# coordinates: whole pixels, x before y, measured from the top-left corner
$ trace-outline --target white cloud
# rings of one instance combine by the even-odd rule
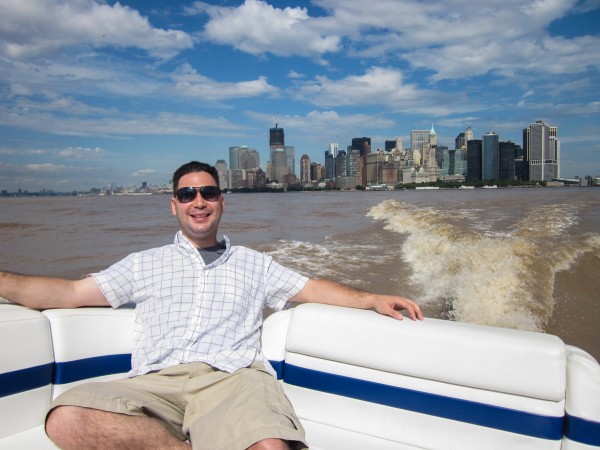
[[[255,55],[270,53],[279,56],[286,56],[297,55],[320,59],[323,54],[337,52],[340,48],[340,37],[328,30],[328,35],[320,25],[322,21],[310,17],[306,8],[296,7],[277,8],[259,0],[247,0],[238,7],[225,7],[209,5],[202,2],[195,2],[197,11],[207,14],[211,17],[204,30],[204,36],[215,43],[231,45],[245,52]]]
[[[57,151],[57,156],[64,158],[82,160],[82,159],[91,160],[103,159],[105,152],[103,149],[98,147],[94,148],[70,147]]]
[[[157,171],[153,169],[140,169],[130,174],[131,177],[137,177],[149,175],[157,173]]]
[[[384,106],[393,111],[400,111],[436,115],[442,115],[463,110],[474,110],[478,107],[474,104],[466,106],[459,104],[465,100],[461,94],[446,94],[429,90],[420,89],[417,85],[405,82],[402,72],[394,68],[372,67],[362,75],[350,75],[342,79],[330,79],[321,75],[303,84],[295,95],[300,98],[320,106],[368,106]]]
[[[220,100],[236,98],[240,98],[255,97],[267,94],[273,94],[277,93],[277,88],[269,84],[266,77],[262,76],[254,80],[234,82],[220,82],[201,75],[189,64],[186,63],[182,65],[173,73],[172,78],[175,84],[175,90],[183,97],[195,97],[210,100]]]
[[[50,172],[59,172],[67,169],[67,166],[50,163],[30,163],[22,165],[26,171],[33,172],[49,173]]]
[[[364,0],[318,0],[313,2],[326,12],[321,16],[311,16],[306,8],[277,8],[259,0],[247,0],[239,7],[223,7],[197,2],[195,12],[210,15],[204,33],[208,39],[254,55],[302,56],[318,59],[346,50],[349,56],[395,61],[405,60],[418,69],[426,69],[433,72],[432,80],[457,79],[494,73],[509,77],[519,71],[531,71],[537,73],[577,73],[600,65],[600,36],[587,36],[568,38],[550,35],[548,29],[551,23],[573,11],[579,3],[575,0],[542,0],[524,3],[520,0],[489,0],[475,4],[470,0],[456,0],[444,2],[381,0],[365,5]],[[588,55],[585,61],[577,60],[582,51]],[[585,9],[593,9],[593,5],[590,1]]]
[[[186,33],[178,30],[168,30],[153,28],[147,19],[134,10],[117,2],[111,5],[90,0],[3,0],[0,5],[0,54],[15,60],[27,60],[37,58],[46,58],[55,53],[66,51],[73,47],[86,46],[93,48],[119,48],[134,47],[144,50],[153,58],[168,59],[193,45],[193,38]]]

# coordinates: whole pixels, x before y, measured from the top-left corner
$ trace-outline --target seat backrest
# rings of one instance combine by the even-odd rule
[[[12,304],[0,304],[0,411],[4,412],[0,421],[0,439],[39,426],[43,423],[50,404],[53,363],[53,353],[49,323],[40,312]]]
[[[53,398],[71,387],[86,381],[104,381],[124,377],[131,368],[131,354],[133,342],[133,330],[134,310],[129,308],[122,308],[115,310],[108,308],[80,308],[78,309],[52,309],[43,312],[50,324],[54,349],[55,367],[53,379]]]
[[[333,436],[343,430],[417,448],[474,449],[537,448],[560,449],[564,416],[566,364],[565,347],[560,339],[549,335],[430,319],[421,322],[399,321],[368,311],[314,304],[306,304],[267,320],[264,328],[263,349],[282,378],[287,393],[308,429],[322,430],[325,424]],[[279,339],[288,322],[285,350],[265,342]],[[316,442],[317,447],[328,448],[327,442]],[[328,433],[315,432],[315,436],[324,436]]]

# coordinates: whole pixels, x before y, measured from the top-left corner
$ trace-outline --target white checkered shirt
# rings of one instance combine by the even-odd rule
[[[276,262],[268,255],[240,246],[231,246],[226,236],[226,251],[213,263],[205,265],[198,251],[180,232],[176,233],[174,244],[132,254],[105,270],[93,275],[110,305],[115,308],[130,302],[135,303],[134,347],[130,377],[182,363],[203,362],[221,370],[231,372],[249,365],[256,359],[263,360],[260,350],[260,330],[265,305],[275,310],[283,309],[289,299],[304,287],[308,279]]]

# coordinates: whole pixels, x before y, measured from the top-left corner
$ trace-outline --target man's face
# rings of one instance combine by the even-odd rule
[[[207,201],[198,193],[195,199],[187,203],[181,203],[173,196],[171,202],[172,214],[176,216],[183,234],[199,248],[209,247],[217,244],[217,235],[218,227],[224,208],[224,200],[222,195],[215,201]],[[189,187],[217,186],[216,182],[210,174],[206,172],[197,172],[183,175],[179,181],[178,188]]]

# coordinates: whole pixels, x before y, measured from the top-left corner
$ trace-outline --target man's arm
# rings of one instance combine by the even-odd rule
[[[319,303],[365,309],[373,309],[381,314],[388,315],[397,319],[402,319],[403,316],[400,310],[406,310],[410,318],[414,320],[422,320],[423,316],[420,307],[412,300],[399,296],[376,294],[346,286],[330,280],[324,280],[310,279],[303,289],[289,300],[293,302],[304,303]]]
[[[38,309],[61,308],[74,308],[84,306],[110,306],[93,277],[87,277],[80,280],[68,280],[59,278],[23,275],[6,272],[0,272],[0,296],[13,302],[26,306]]]

